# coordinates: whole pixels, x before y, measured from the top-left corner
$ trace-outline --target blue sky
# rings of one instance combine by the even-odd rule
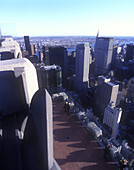
[[[1,5],[0,14],[0,24],[3,34],[11,34],[19,36],[29,35],[32,36],[53,36],[61,35],[59,36],[66,35],[96,35],[98,30],[102,36],[134,36],[134,0],[0,0],[0,7]]]

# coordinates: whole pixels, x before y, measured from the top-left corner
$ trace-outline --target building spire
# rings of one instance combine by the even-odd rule
[[[98,38],[99,34],[99,30],[98,30],[96,38]]]

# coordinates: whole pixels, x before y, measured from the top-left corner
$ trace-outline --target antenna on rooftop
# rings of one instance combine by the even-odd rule
[[[96,38],[100,37],[99,36],[99,30],[98,30]]]
[[[95,45],[97,40],[97,39],[99,36],[99,30],[98,30],[95,41]]]

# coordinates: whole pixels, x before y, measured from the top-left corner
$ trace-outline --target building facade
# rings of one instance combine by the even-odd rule
[[[115,107],[115,103],[114,102],[110,102],[112,103],[109,103],[107,107],[105,109],[103,120],[103,124],[105,124],[111,128],[112,128],[112,137],[116,139],[116,137],[118,134],[118,128],[121,118],[122,113],[122,109],[120,108]]]
[[[24,40],[26,49],[27,52],[28,50],[29,54],[30,56],[32,54],[31,50],[30,39],[29,41],[29,36],[24,36]]]
[[[132,60],[134,59],[134,44],[128,44],[126,50],[126,56],[125,60],[127,61]]]
[[[67,59],[67,52],[66,48],[59,46],[55,47],[49,47],[49,55],[46,56],[50,58],[45,60],[50,62],[47,63],[50,65],[56,64],[54,65],[59,65],[62,69],[62,81],[63,87],[66,87],[67,73],[67,66],[68,68]]]
[[[90,57],[91,57],[90,52],[89,43],[84,43],[86,44],[78,44],[76,48],[76,53],[75,70],[75,76],[76,74],[75,81],[75,87],[76,91],[81,92],[85,94],[87,93],[88,87],[89,73]]]
[[[103,81],[103,79],[98,83],[100,83],[96,91],[95,102],[96,108],[99,115],[103,117],[105,109],[110,102],[114,102],[116,105],[118,93],[119,87],[119,85],[117,85],[109,81],[111,80],[107,79],[104,79]]]
[[[113,45],[113,38],[103,37],[97,37],[96,40],[94,50],[95,66],[94,70],[94,74],[97,76],[105,74],[108,72],[112,59]]]
[[[62,91],[62,71],[60,66],[52,65],[50,66],[41,66],[40,70],[42,83],[42,87],[46,89],[47,89],[50,94],[58,93]]]

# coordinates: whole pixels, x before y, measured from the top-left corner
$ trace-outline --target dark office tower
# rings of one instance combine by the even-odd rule
[[[66,48],[62,47],[49,47],[49,64],[52,65],[52,64],[59,65],[62,69],[62,74],[63,80],[62,78],[62,83],[64,87],[66,86],[67,72],[67,61],[66,63],[67,57],[67,52]]]
[[[32,61],[30,62],[34,64],[35,63],[39,63],[39,60],[37,55],[28,55],[24,57],[26,58],[30,61]]]
[[[75,73],[75,65],[76,53],[74,50],[69,57],[68,55],[68,77],[73,76]]]
[[[62,67],[64,66],[64,54],[65,50],[64,47],[49,47],[49,59],[50,65],[54,64],[58,65]]]
[[[97,76],[105,74],[108,72],[111,62],[112,58],[113,46],[113,38],[103,37],[98,37],[97,36],[95,45],[94,50],[95,66],[95,75]]]
[[[75,83],[75,87],[76,91],[80,92],[78,93],[86,94],[88,89],[88,85],[89,73],[90,55],[90,52],[89,43],[84,43],[86,44],[81,44],[77,45],[76,50],[76,54],[75,69],[75,76],[76,74]]]
[[[24,36],[24,38],[26,50],[27,51],[29,52],[29,55],[31,55],[31,47],[30,43],[29,36]]]
[[[50,94],[58,93],[62,91],[62,71],[60,66],[52,65],[50,66],[43,66],[39,69],[41,70],[42,87],[47,89],[48,90]]]
[[[43,46],[43,60],[45,63],[45,65],[50,65],[49,58],[49,47],[47,46]]]
[[[134,59],[134,44],[128,44],[127,47],[126,52],[126,56],[125,60],[127,61],[132,60]]]

